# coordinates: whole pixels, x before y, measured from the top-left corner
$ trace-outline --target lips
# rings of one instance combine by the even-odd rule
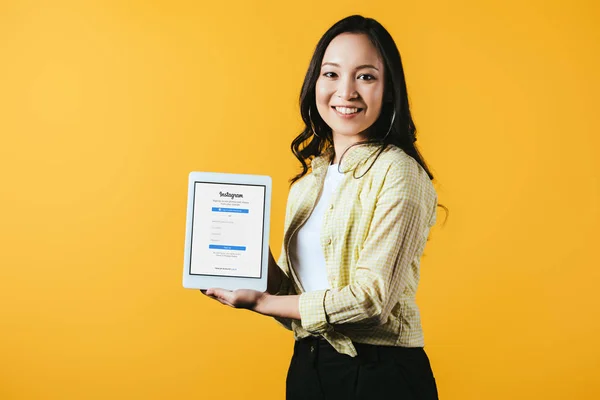
[[[359,114],[363,109],[364,108],[355,107],[335,106],[330,107],[335,111],[337,115],[343,118],[351,118]]]
[[[361,111],[362,109],[363,108],[354,107],[336,106],[332,106],[333,109],[342,114],[353,114]]]

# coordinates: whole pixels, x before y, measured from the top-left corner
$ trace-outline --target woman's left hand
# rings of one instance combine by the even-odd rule
[[[236,308],[243,308],[256,311],[257,305],[269,295],[267,293],[248,289],[238,289],[234,291],[218,288],[211,288],[202,292],[206,295],[226,305]]]

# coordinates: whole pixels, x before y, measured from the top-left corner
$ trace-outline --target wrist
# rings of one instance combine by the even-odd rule
[[[256,305],[254,311],[258,313],[266,315],[266,310],[269,302],[272,295],[267,292],[264,292],[259,298],[256,303]]]

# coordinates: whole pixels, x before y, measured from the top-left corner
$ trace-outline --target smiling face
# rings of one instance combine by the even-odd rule
[[[326,50],[324,55],[319,78],[316,83],[316,100],[317,108],[321,117],[332,130],[334,143],[342,142],[350,144],[366,139],[367,135],[366,130],[376,121],[380,114],[382,106],[384,91],[384,67],[379,53],[365,34],[344,33],[339,35],[332,40]]]

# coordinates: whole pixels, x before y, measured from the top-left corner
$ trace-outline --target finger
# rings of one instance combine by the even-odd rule
[[[234,305],[229,302],[225,300],[220,300],[221,303],[230,307],[235,308],[237,308]]]
[[[233,305],[226,300],[218,297],[210,297],[222,304],[227,306],[234,307]]]
[[[200,291],[207,297],[208,297],[214,300],[219,301],[219,300],[214,294],[214,293],[208,291],[212,289],[201,289]]]
[[[209,292],[210,289],[200,289],[201,293],[210,298],[216,299],[216,298],[212,292]]]
[[[206,296],[209,298],[216,301],[220,301],[217,297],[211,296]]]
[[[233,296],[234,298],[233,292],[225,289],[217,288],[211,289],[212,291],[212,295],[231,304],[232,302],[233,304]]]
[[[218,295],[214,292],[217,290],[223,290],[221,289],[214,288],[210,288],[208,289],[204,289],[204,294],[205,294],[210,297],[215,297]]]

